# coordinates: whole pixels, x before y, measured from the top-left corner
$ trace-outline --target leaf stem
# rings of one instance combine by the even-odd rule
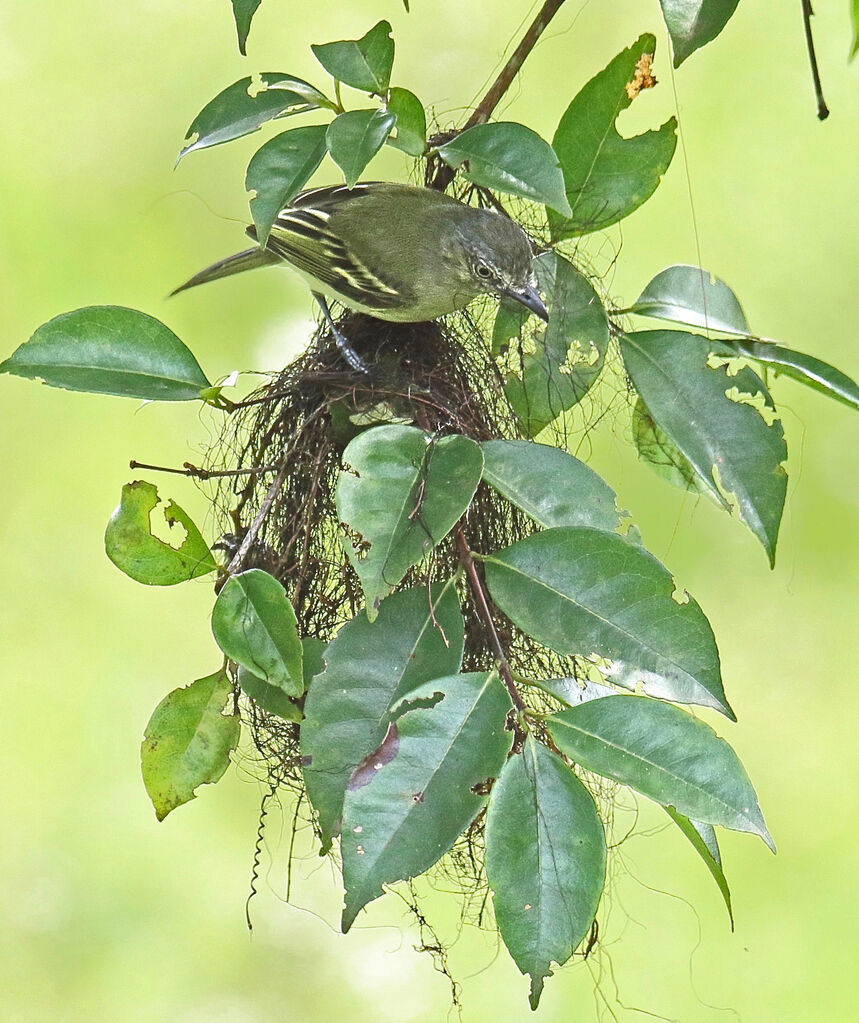
[[[227,567],[226,571],[227,577],[237,574],[241,568],[262,526],[286,476],[289,462],[285,459],[277,475],[270,486],[255,517],[244,536],[236,553]]]
[[[458,522],[454,530],[458,547],[460,562],[465,570],[469,584],[479,615],[483,622],[496,658],[499,673],[509,693],[514,706],[520,711],[526,710],[526,706],[515,684],[512,671],[499,637],[492,615],[485,589],[477,571],[475,560],[468,545],[461,522]]]
[[[823,97],[822,88],[811,26],[811,18],[814,14],[810,0],[801,0],[805,34],[817,105],[817,115],[820,120],[824,120],[828,117],[830,112]]]
[[[210,470],[195,466],[189,462],[184,462],[182,468],[162,466],[140,462],[132,459],[128,464],[131,469],[142,469],[186,476],[207,480],[214,478],[233,477],[243,475],[253,475],[276,471],[277,465],[258,466],[238,469]]]
[[[462,130],[487,122],[498,104],[510,86],[541,35],[563,4],[565,0],[545,0],[540,10],[497,77],[483,98],[474,110]],[[444,191],[454,178],[455,170],[444,163],[439,163],[431,180],[428,181],[429,186],[437,190]]]

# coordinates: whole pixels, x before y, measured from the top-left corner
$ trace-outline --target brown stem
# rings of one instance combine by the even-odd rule
[[[260,530],[285,478],[289,462],[285,461],[268,490],[255,517],[243,538],[241,543],[235,555],[227,567],[227,574],[231,576],[238,573]]]
[[[462,130],[487,122],[494,110],[512,83],[540,36],[563,4],[565,0],[546,0],[537,15],[488,91],[472,113]],[[454,169],[445,164],[440,163],[432,179],[430,187],[444,192],[453,179],[455,173]]]
[[[243,475],[252,475],[273,472],[277,467],[276,465],[262,466],[228,470],[210,470],[195,466],[189,462],[183,463],[183,468],[170,467],[144,463],[132,459],[128,464],[131,469],[142,469],[186,476],[207,480],[213,478],[231,477]]]
[[[478,612],[483,622],[497,661],[499,673],[509,693],[514,706],[520,711],[525,709],[525,704],[515,684],[510,666],[496,629],[484,587],[479,575],[460,521],[455,528],[455,532],[460,560],[465,570]]]
[[[826,119],[830,112],[823,97],[822,88],[811,27],[811,18],[814,14],[811,4],[811,0],[801,0],[805,34],[817,105],[817,115],[820,120]]]

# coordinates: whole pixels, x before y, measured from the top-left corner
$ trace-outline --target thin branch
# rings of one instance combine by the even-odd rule
[[[497,661],[499,673],[517,710],[524,710],[526,706],[515,684],[511,668],[497,632],[483,584],[480,578],[460,521],[454,529],[461,563],[465,569],[469,584],[479,614],[482,619]]]
[[[142,469],[186,476],[207,480],[213,478],[219,478],[261,474],[276,471],[277,465],[261,466],[227,470],[210,470],[195,466],[189,462],[183,463],[183,468],[170,467],[144,463],[132,459],[128,464],[131,469]]]
[[[563,4],[565,0],[546,0],[535,18],[505,65],[483,98],[472,113],[462,130],[487,122],[498,104],[509,88],[540,36]],[[446,189],[453,179],[455,173],[454,169],[440,162],[429,187],[442,191]]]
[[[826,119],[830,112],[823,97],[822,88],[811,26],[811,19],[814,13],[811,4],[811,0],[801,0],[805,34],[817,105],[817,115],[820,120]]]
[[[227,568],[227,574],[231,576],[238,573],[262,526],[285,478],[289,462],[285,459],[283,465],[268,490],[253,521],[245,534],[237,551]]]

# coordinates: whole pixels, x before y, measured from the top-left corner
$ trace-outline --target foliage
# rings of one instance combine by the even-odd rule
[[[767,368],[859,409],[859,387],[821,360],[753,335],[734,291],[696,266],[674,265],[655,275],[628,308],[613,308],[576,264],[570,240],[604,229],[634,212],[656,190],[676,151],[676,120],[628,139],[616,130],[617,116],[654,85],[655,37],[644,33],[573,96],[549,144],[528,126],[480,114],[461,130],[438,132],[415,94],[394,84],[395,46],[388,21],[380,21],[359,38],[314,44],[311,52],[334,81],[334,95],[283,71],[244,77],[221,91],[194,118],[178,157],[250,135],[272,122],[309,113],[319,120],[275,134],[251,156],[245,179],[258,242],[264,247],[277,213],[297,195],[329,155],[351,188],[385,144],[418,161],[428,183],[449,183],[458,197],[522,214],[540,246],[533,268],[550,316],[545,328],[502,303],[491,327],[490,369],[481,378],[507,416],[485,417],[469,430],[426,380],[361,405],[351,383],[316,408],[328,416],[316,463],[330,457],[335,478],[313,477],[313,487],[329,487],[336,515],[314,524],[328,559],[340,572],[341,589],[309,588],[309,547],[274,551],[277,573],[246,565],[269,557],[258,537],[289,463],[252,469],[275,474],[254,518],[210,547],[192,520],[171,500],[163,509],[164,525],[183,534],[175,545],[156,536],[158,493],[148,481],[128,483],[105,532],[106,554],[128,576],[146,585],[170,585],[218,571],[211,627],[225,666],[164,698],[148,724],[142,749],[143,778],[159,820],[223,775],[239,740],[239,709],[288,735],[289,755],[270,768],[303,782],[323,854],[339,839],[345,893],[344,932],[385,887],[429,871],[459,842],[482,854],[500,934],[520,970],[531,977],[530,1005],[535,1009],[552,964],[568,962],[594,925],[605,882],[608,844],[597,778],[627,787],[661,805],[700,856],[732,913],[715,827],[752,833],[775,849],[751,782],[728,742],[678,704],[710,708],[735,721],[723,684],[716,640],[702,608],[643,546],[607,482],[562,447],[565,417],[596,384],[610,355],[621,360],[631,393],[633,439],[640,456],[672,484],[707,495],[746,524],[774,563],[787,486],[787,446],[774,398],[761,375]],[[232,408],[171,329],[141,311],[96,305],[60,315],[37,329],[0,370],[68,389],[162,401],[197,399],[230,414]],[[677,66],[719,34],[738,0],[661,0]],[[243,55],[260,0],[232,0],[239,47]],[[328,601],[339,628],[307,633],[305,606]],[[673,329],[633,330],[631,317],[661,318]],[[470,538],[503,534],[506,541],[471,550]],[[355,110],[343,105],[343,85],[363,94]],[[522,663],[542,669],[538,677],[516,671]],[[453,417],[429,422],[428,406]],[[320,352],[319,378],[332,375]],[[295,418],[297,436],[313,418]]]

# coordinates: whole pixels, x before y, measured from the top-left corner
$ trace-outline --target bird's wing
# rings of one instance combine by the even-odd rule
[[[267,249],[348,300],[370,309],[391,309],[403,303],[397,290],[369,269],[330,226],[331,208],[367,193],[361,185],[349,191],[343,186],[330,186],[303,193],[289,206],[282,210],[274,222],[267,243]],[[251,237],[257,236],[253,227],[247,230]],[[349,193],[347,197],[334,193]]]

